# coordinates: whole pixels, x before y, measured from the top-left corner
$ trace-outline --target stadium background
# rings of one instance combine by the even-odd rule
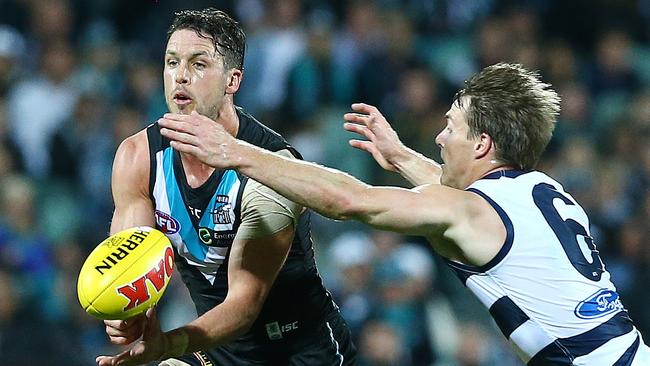
[[[212,6],[224,9],[244,24],[248,38],[244,83],[235,101],[284,135],[304,153],[306,159],[348,171],[370,183],[406,185],[399,177],[380,171],[370,157],[347,146],[348,134],[342,130],[342,115],[354,100],[378,105],[408,145],[436,159],[438,153],[433,141],[453,94],[465,78],[482,67],[500,61],[515,61],[539,71],[563,96],[561,120],[541,168],[565,184],[591,215],[594,236],[622,298],[647,340],[650,336],[650,225],[650,0],[543,1],[451,0],[379,0],[373,1],[275,0],[208,1],[130,0],[0,0],[0,366],[49,365],[93,365],[95,356],[119,350],[108,344],[101,322],[83,313],[76,300],[76,275],[86,254],[107,235],[111,212],[110,175],[113,154],[120,141],[165,113],[161,72],[166,29],[176,9]],[[354,331],[363,365],[520,365],[487,314],[419,239],[370,230],[357,224],[314,218],[314,235],[320,271]],[[195,316],[185,290],[176,278],[159,309],[166,329]]]

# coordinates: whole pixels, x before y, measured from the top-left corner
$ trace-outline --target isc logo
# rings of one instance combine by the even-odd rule
[[[133,308],[149,300],[151,296],[149,292],[149,288],[146,283],[148,280],[153,286],[158,294],[160,293],[171,276],[173,268],[174,255],[172,248],[166,248],[164,258],[160,260],[158,264],[141,277],[129,284],[116,288],[117,292],[129,300],[129,303],[122,309],[126,311]]]

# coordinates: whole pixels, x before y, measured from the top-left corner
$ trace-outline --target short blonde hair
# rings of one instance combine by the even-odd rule
[[[465,109],[470,136],[476,137],[483,133],[490,135],[496,147],[496,158],[500,161],[525,170],[531,169],[535,167],[551,138],[560,109],[560,98],[550,85],[541,81],[538,73],[527,70],[518,64],[500,63],[485,68],[465,82],[465,87],[456,94],[453,101],[463,107],[463,100],[470,100]]]

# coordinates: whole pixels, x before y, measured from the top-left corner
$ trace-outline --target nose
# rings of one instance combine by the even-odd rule
[[[179,84],[185,84],[189,83],[189,76],[187,71],[187,67],[182,62],[178,67],[176,71],[175,78],[176,83]]]
[[[435,142],[441,149],[443,146],[443,135],[444,131],[443,129],[435,138]]]

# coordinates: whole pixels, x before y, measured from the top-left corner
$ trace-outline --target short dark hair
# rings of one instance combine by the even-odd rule
[[[225,12],[210,7],[202,10],[184,10],[175,13],[175,17],[167,33],[167,42],[175,31],[185,29],[190,29],[194,31],[201,37],[207,38],[212,40],[215,48],[224,58],[224,66],[229,69],[233,67],[243,71],[243,63],[246,43],[245,34],[239,23],[234,20]]]
[[[527,70],[518,64],[499,63],[485,68],[465,82],[465,87],[455,95],[454,102],[462,105],[461,97],[469,97],[469,104],[466,113],[470,137],[477,137],[483,132],[491,136],[496,148],[496,158],[500,161],[527,170],[535,167],[551,138],[560,109],[560,98],[550,85],[542,82],[538,73]]]

